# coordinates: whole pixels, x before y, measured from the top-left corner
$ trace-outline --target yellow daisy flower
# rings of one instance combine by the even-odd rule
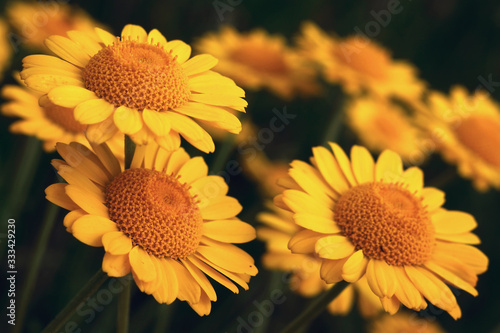
[[[379,153],[386,149],[392,150],[400,155],[404,161],[410,164],[415,165],[422,163],[426,158],[428,154],[427,149],[429,139],[422,130],[414,125],[412,120],[401,106],[386,100],[366,96],[364,97],[354,98],[348,105],[346,109],[346,114],[347,122],[350,127],[360,139],[361,143],[374,152]]]
[[[56,1],[50,2],[30,1],[32,2],[15,1],[11,1],[6,9],[8,20],[14,28],[16,32],[16,43],[25,43],[28,47],[40,49],[45,49],[44,40],[52,35],[56,35],[65,36],[66,32],[70,30],[74,30],[91,32],[97,24],[85,11],[76,7]]]
[[[10,126],[10,130],[14,133],[34,136],[43,141],[43,147],[46,152],[50,152],[55,151],[56,142],[60,142],[68,144],[71,142],[77,142],[88,145],[84,132],[88,126],[81,124],[74,119],[74,110],[71,108],[65,108],[54,104],[46,97],[28,88],[20,80],[20,86],[14,85],[4,85],[1,90],[1,95],[7,102],[0,106],[0,111],[7,116],[19,117],[21,120],[15,122]],[[124,136],[118,132],[107,142],[111,149],[117,156],[120,161],[124,161]]]
[[[478,190],[485,191],[491,186],[500,189],[500,156],[497,151],[500,146],[500,105],[491,99],[485,91],[479,91],[470,95],[464,87],[456,86],[451,89],[449,97],[434,91],[428,95],[429,108],[428,113],[424,112],[419,119],[420,124],[429,132],[431,137],[435,142],[438,150],[446,160],[457,165],[459,172],[462,176],[473,180],[475,186]]]
[[[369,328],[369,333],[441,333],[445,333],[436,322],[424,319],[425,318],[419,318],[416,313],[410,314],[406,312],[401,312],[394,315],[384,315],[372,323]]]
[[[388,51],[371,40],[357,36],[353,36],[343,39],[328,34],[310,21],[303,25],[301,34],[298,38],[298,42],[303,54],[311,60],[320,65],[325,78],[328,82],[341,84],[344,90],[351,95],[366,91],[379,97],[395,96],[405,100],[419,99],[426,86],[416,76],[416,68],[407,62],[393,60]]]
[[[385,310],[392,314],[397,312],[401,303],[411,309],[419,310],[427,308],[427,301],[448,312],[455,320],[462,315],[454,295],[447,285],[452,285],[476,296],[477,275],[487,270],[488,259],[481,251],[470,245],[480,243],[478,237],[470,231],[477,227],[474,217],[464,212],[447,210],[441,207],[444,202],[444,193],[437,189],[423,186],[423,173],[418,167],[412,167],[404,171],[400,155],[386,149],[375,162],[366,148],[355,145],[351,151],[351,160],[337,144],[330,143],[333,154],[324,147],[313,147],[312,166],[302,161],[292,161],[289,177],[280,182],[288,189],[274,199],[279,207],[292,211],[295,223],[305,229],[294,234],[287,245],[292,252],[317,256],[322,260],[320,274],[327,283],[335,283],[343,280],[353,283],[365,276],[373,293],[379,297]]]
[[[266,88],[282,98],[290,99],[298,93],[306,95],[317,94],[320,89],[314,79],[314,71],[306,65],[304,59],[291,49],[287,47],[283,37],[270,35],[262,29],[256,29],[246,33],[241,33],[228,26],[224,26],[219,33],[210,33],[200,39],[196,45],[198,51],[211,54],[220,60],[215,69],[233,79],[243,87],[254,90]]]
[[[202,157],[191,158],[182,148],[172,152],[161,149],[155,144],[137,146],[130,169],[123,170],[105,143],[99,145],[92,143],[92,151],[77,143],[66,144],[58,143],[56,149],[64,160],[53,160],[53,165],[68,183],[53,184],[46,189],[46,196],[49,201],[70,211],[64,219],[64,226],[80,241],[88,245],[97,247],[104,246],[105,253],[101,269],[110,276],[120,277],[131,273],[140,290],[153,296],[160,303],[172,303],[176,298],[186,301],[200,315],[210,314],[211,302],[218,298],[206,275],[236,293],[240,292],[235,283],[247,290],[250,277],[258,274],[253,258],[231,243],[245,243],[255,238],[255,230],[249,225],[239,220],[236,216],[242,208],[236,199],[226,196],[228,188],[221,176],[207,176],[208,169]]]
[[[290,288],[303,296],[308,297],[314,296],[334,286],[326,283],[320,278],[321,259],[309,254],[295,254],[290,251],[287,246],[289,240],[292,235],[304,229],[294,223],[292,213],[275,207],[271,207],[273,212],[267,212],[259,214],[257,219],[267,226],[257,228],[257,237],[266,243],[267,251],[262,258],[263,265],[269,269],[276,269],[292,273],[290,280]],[[348,314],[351,310],[356,293],[358,297],[358,306],[363,316],[367,317],[376,315],[382,308],[377,296],[372,293],[367,283],[366,278],[362,278],[358,281],[350,285],[334,300],[328,306],[329,313],[344,315]]]
[[[153,140],[167,150],[174,150],[180,146],[180,134],[195,147],[205,152],[214,152],[214,144],[210,135],[191,118],[198,119],[233,133],[239,133],[241,125],[237,117],[230,113],[231,108],[242,112],[247,104],[243,97],[245,92],[231,80],[210,70],[218,62],[214,57],[206,54],[196,56],[190,59],[191,47],[180,40],[167,41],[158,30],[152,30],[149,34],[140,26],[126,25],[120,39],[97,27],[93,35],[71,30],[67,33],[69,37],[51,36],[45,42],[48,48],[58,56],[32,55],[23,59],[24,69],[20,74],[29,87],[47,95],[48,99],[56,105],[75,109],[75,120],[88,126],[87,137],[95,143],[103,143],[119,131],[129,135],[138,144],[146,144]]]
[[[10,63],[12,52],[12,48],[7,37],[8,35],[8,27],[4,20],[0,18],[0,80],[4,79],[3,78],[3,74],[4,70]]]

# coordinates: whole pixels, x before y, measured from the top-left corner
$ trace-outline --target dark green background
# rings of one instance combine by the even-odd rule
[[[375,39],[393,52],[394,57],[410,60],[419,68],[421,77],[433,88],[447,92],[452,85],[461,84],[473,90],[480,84],[479,76],[500,82],[500,3],[494,0],[478,1],[419,1],[401,0],[402,12],[392,17],[390,22]],[[215,30],[222,24],[232,24],[242,31],[261,26],[273,33],[279,33],[291,38],[296,34],[302,21],[311,20],[341,36],[352,35],[356,26],[364,30],[365,25],[374,19],[370,12],[387,8],[387,1],[277,1],[251,0],[233,1],[232,11],[225,12],[222,23],[211,1],[106,1],[71,1],[86,10],[97,20],[107,24],[117,35],[126,23],[141,24],[147,31],[157,27],[168,39],[181,39],[190,44],[206,32]],[[213,304],[211,316],[200,318],[183,302],[176,301],[173,306],[159,305],[150,297],[133,288],[130,332],[159,332],[168,327],[170,332],[235,332],[241,317],[247,322],[249,314],[258,309],[251,302],[268,300],[273,289],[284,293],[286,301],[276,307],[271,317],[253,332],[276,332],[299,313],[309,301],[293,294],[280,282],[287,279],[287,275],[265,271],[258,261],[265,248],[262,243],[256,241],[241,246],[254,256],[261,271],[250,283],[250,290],[236,295],[216,285],[219,300]],[[479,247],[490,257],[490,269],[479,278],[477,299],[459,290],[457,298],[464,317],[457,321],[434,308],[420,314],[437,321],[449,332],[499,332],[500,294],[499,278],[500,196],[496,190],[481,195],[473,189],[469,181],[454,176],[454,167],[447,166],[438,156],[433,156],[424,167],[427,184],[439,185],[447,194],[446,208],[467,211],[475,216],[479,224],[476,230],[483,242]],[[14,183],[16,172],[23,168],[23,151],[27,146],[37,151],[39,146],[35,140],[8,133],[8,127],[13,119],[0,117],[0,196],[2,200],[2,233],[6,233],[5,218],[15,218],[17,230],[17,285],[19,291],[29,269],[34,245],[47,204],[42,191],[57,179],[49,161],[57,154],[31,155],[31,172],[18,183]],[[103,253],[102,248],[91,248],[79,242],[64,230],[62,219],[66,212],[60,211],[58,223],[52,232],[30,307],[25,328],[25,332],[39,332],[99,268]],[[246,94],[250,103],[246,113],[259,125],[266,128],[272,116],[271,109],[285,107],[298,117],[264,149],[272,159],[307,159],[313,145],[320,145],[332,110],[332,105],[322,99],[283,101],[266,92]],[[259,196],[255,185],[243,176],[239,175],[230,178],[230,193],[243,203],[242,219],[256,225],[255,214],[262,210],[263,198]],[[359,332],[366,326],[355,309],[348,317],[335,317],[325,313],[316,320],[308,332]],[[81,321],[89,317],[76,317],[83,332],[114,332],[116,309],[116,298],[90,323]],[[357,142],[355,136],[345,128],[338,141],[346,148]],[[12,69],[19,70],[22,57],[32,52],[22,49],[14,55]],[[500,87],[495,87],[491,97],[500,100]],[[7,294],[2,291],[0,297],[3,308]],[[2,310],[1,327],[5,326],[6,318]],[[3,252],[1,268],[5,271],[5,256]],[[209,166],[213,158],[212,154],[205,157]],[[16,191],[21,194],[15,199],[10,199]],[[6,82],[13,82],[6,71]],[[238,153],[234,152],[231,158],[238,159]],[[2,253],[6,248],[2,238]]]

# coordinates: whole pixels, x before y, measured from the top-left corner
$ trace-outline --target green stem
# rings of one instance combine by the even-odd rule
[[[40,268],[47,246],[48,241],[52,231],[59,211],[59,207],[51,203],[49,203],[44,216],[40,232],[36,243],[33,257],[27,277],[21,289],[22,291],[17,320],[18,323],[15,327],[14,332],[21,332],[31,296],[36,283]]]
[[[342,281],[337,283],[330,289],[319,296],[310,304],[308,308],[297,317],[289,324],[285,328],[281,333],[288,333],[295,332],[299,329],[307,324],[319,315],[328,305],[332,301],[350,284],[346,281]]]
[[[236,142],[236,134],[228,133],[225,138],[214,159],[211,165],[210,170],[211,173],[217,173],[224,170],[224,165],[227,161],[233,149]]]
[[[123,291],[119,295],[118,302],[117,325],[117,333],[128,333],[129,329],[129,318],[130,308],[131,288],[131,284],[128,280],[128,283],[123,283],[124,287]],[[120,279],[124,279],[128,277],[123,277]]]
[[[31,185],[37,169],[42,152],[41,141],[33,137],[29,137],[23,149],[22,156],[18,166],[12,169],[18,170],[16,171],[9,193],[5,198],[1,211],[2,231],[7,229],[6,225],[9,218],[17,219],[20,210],[23,206],[26,200],[26,196]],[[3,256],[3,253],[0,256]]]
[[[327,128],[323,137],[322,144],[327,144],[327,142],[336,142],[340,136],[343,125],[344,117],[344,107],[340,107],[336,109],[338,110],[334,110]]]
[[[136,145],[129,136],[125,135],[125,169],[129,169],[132,162],[136,146]]]
[[[41,333],[49,333],[58,332],[61,327],[66,324],[73,315],[79,306],[98,290],[101,285],[108,279],[108,275],[100,269],[98,271],[80,291],[64,308],[46,328]]]
[[[153,332],[156,333],[161,333],[168,332],[173,313],[174,313],[173,309],[175,305],[175,303],[169,304],[171,305],[160,304],[158,311],[157,322]]]

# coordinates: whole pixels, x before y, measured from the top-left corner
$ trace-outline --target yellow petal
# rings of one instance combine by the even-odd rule
[[[181,261],[196,281],[201,287],[204,292],[206,293],[210,300],[215,301],[217,300],[217,297],[212,285],[200,269],[198,268],[189,261],[187,260],[180,259]]]
[[[346,179],[347,179],[351,186],[356,186],[357,182],[352,171],[351,164],[348,157],[347,156],[343,150],[338,144],[332,142],[328,142],[332,150],[340,168]]]
[[[293,235],[289,240],[287,247],[294,253],[301,254],[313,254],[315,249],[315,245],[319,239],[325,236],[323,234],[319,234],[313,231],[309,230],[301,230]]]
[[[133,272],[135,273],[140,280],[146,282],[150,282],[157,278],[156,270],[154,264],[151,259],[149,254],[138,246],[136,246],[130,251],[129,256],[130,264]]]
[[[436,232],[443,234],[460,234],[468,232],[474,229],[477,225],[477,224],[473,216],[467,213],[459,211],[451,211],[443,210],[432,215],[431,220]]]
[[[412,167],[410,168],[409,168],[403,172],[402,179],[404,183],[408,184],[408,190],[413,193],[416,192],[418,193],[423,189],[424,177],[423,173],[421,169],[417,167]]]
[[[125,106],[119,106],[115,111],[113,116],[114,122],[120,131],[126,134],[133,134],[137,132],[142,128],[143,124],[139,111],[129,108]]]
[[[205,162],[203,158],[199,156],[192,158],[185,163],[180,169],[177,174],[180,175],[180,181],[190,184],[194,181],[206,176],[208,172],[208,167]]]
[[[86,212],[80,209],[79,209],[69,212],[64,218],[64,219],[63,223],[66,228],[67,231],[71,233],[72,233],[72,226],[77,219],[87,214]]]
[[[110,232],[106,234],[102,237],[102,241],[105,251],[113,255],[122,255],[127,254],[131,251],[132,247],[132,243],[131,239],[120,231],[115,232]]]
[[[196,257],[195,256],[191,256],[187,258],[190,262],[204,273],[233,292],[234,293],[239,293],[239,291],[235,284],[234,284],[228,279],[224,276],[208,265]]]
[[[333,156],[326,148],[322,147],[314,147],[312,150],[317,167],[326,181],[337,193],[342,194],[346,192],[350,187],[350,186],[341,169],[337,162]]]
[[[90,58],[88,54],[81,52],[81,48],[75,43],[71,40],[65,37],[57,35],[53,35],[45,39],[45,45],[53,52],[65,60],[69,61],[69,62],[82,68],[86,66]]]
[[[333,235],[331,236],[327,236],[322,238],[317,241],[315,247],[315,251],[321,258],[332,259],[342,259],[347,257],[354,253],[355,249],[354,245],[345,237],[337,235]]]
[[[110,33],[100,28],[97,28],[97,26],[94,30],[102,42],[105,46],[111,45],[116,42],[117,42],[118,38]]]
[[[176,59],[179,64],[183,64],[186,60],[188,60],[191,54],[191,47],[187,44],[179,40],[172,40],[166,44],[165,49],[168,51],[172,50],[172,54],[175,58],[176,55],[178,57]]]
[[[81,87],[70,85],[66,85],[64,86],[60,86],[53,89],[48,93],[48,97],[52,103],[61,106],[69,108],[75,108],[79,104],[88,100],[96,99],[98,98],[93,92]]]
[[[397,287],[396,283],[397,283],[395,275],[394,268],[382,260],[371,259],[368,263],[366,270],[366,274],[368,283],[371,289],[375,294],[381,298],[385,297],[389,298],[393,296]]]
[[[193,277],[185,267],[176,260],[166,259],[170,264],[174,270],[177,277],[179,287],[178,292],[178,298],[192,303],[195,303],[199,301],[201,294],[201,288],[197,282],[195,281]]]
[[[126,275],[130,273],[131,269],[129,260],[128,255],[113,255],[106,252],[104,256],[102,265],[102,269],[108,276],[115,277],[121,277]]]
[[[210,55],[206,54],[198,55],[190,59],[186,62],[182,64],[183,69],[188,76],[194,75],[208,70],[214,67],[218,62],[216,58]]]
[[[204,246],[200,245],[197,252],[213,263],[233,273],[242,273],[251,274],[252,276],[256,275],[258,271],[254,264],[253,258],[248,254],[234,245],[230,244],[222,244],[218,246]]]
[[[156,29],[153,29],[148,33],[147,40],[148,43],[154,45],[160,44],[162,46],[166,46],[167,42],[166,38]]]
[[[368,263],[368,259],[363,254],[362,250],[358,250],[352,255],[348,259],[345,263],[342,269],[342,278],[346,281],[353,283],[358,281],[361,277],[365,275],[366,269]]]
[[[224,196],[213,199],[210,204],[205,207],[200,207],[200,209],[203,219],[208,220],[216,220],[232,218],[241,212],[242,208],[237,199],[230,197]]]
[[[191,94],[190,101],[193,101],[207,104],[217,106],[229,107],[235,109],[240,109],[245,107],[249,104],[243,98],[231,95],[217,94]]]
[[[98,43],[87,34],[81,31],[72,30],[66,32],[69,38],[82,50],[91,57],[98,53],[102,48]]]
[[[56,88],[60,86],[73,86],[78,87],[83,89],[84,83],[79,79],[64,75],[48,74],[40,74],[36,75],[32,75],[24,81],[27,86],[32,89],[42,93],[47,93]]]
[[[123,40],[130,40],[142,42],[146,42],[147,40],[147,32],[140,26],[136,25],[128,24],[122,30],[121,36]]]
[[[48,200],[56,205],[61,207],[70,211],[79,209],[78,205],[74,203],[66,193],[65,188],[69,184],[61,183],[56,183],[58,184],[53,184],[46,188],[45,192],[47,200]]]
[[[210,135],[204,130],[195,122],[191,119],[183,115],[173,112],[166,112],[165,115],[169,118],[171,125],[171,129],[179,133],[191,144],[197,148],[207,153],[209,152],[213,152],[215,148],[213,141]]]
[[[427,210],[430,212],[434,211],[441,207],[444,204],[445,200],[445,193],[442,191],[438,189],[430,187],[425,187],[427,188],[423,188],[422,193],[423,200],[422,205],[427,206]]]
[[[397,287],[395,292],[395,296],[407,307],[414,310],[418,310],[422,309],[421,305],[425,303],[421,294],[411,281],[409,279],[403,267],[399,266],[395,266],[394,270],[397,281]]]
[[[400,181],[402,176],[403,168],[402,161],[399,155],[394,152],[389,150],[385,150],[379,157],[376,164],[375,169],[375,181],[396,182]]]
[[[144,122],[153,133],[158,136],[166,136],[170,132],[171,126],[169,118],[165,116],[163,112],[154,111],[147,109],[142,110],[142,115]]]
[[[295,190],[285,190],[283,193],[283,201],[293,212],[298,213],[309,213],[323,217],[329,219],[333,219],[333,211],[327,207],[323,205],[309,195],[303,192]]]
[[[248,242],[256,238],[256,234],[255,229],[250,225],[246,223],[236,220],[221,220],[217,221],[213,221],[209,222],[203,224],[203,234],[208,237],[220,241],[230,243],[243,243]]]
[[[353,172],[358,184],[374,181],[374,176],[375,164],[373,158],[369,152],[365,147],[359,146],[353,146],[351,150],[351,164]]]
[[[81,208],[90,214],[104,217],[109,218],[108,208],[104,204],[98,197],[87,191],[75,185],[68,185],[65,189],[67,195]]]
[[[310,214],[306,213],[299,213],[292,216],[296,224],[313,231],[321,233],[337,233],[341,231],[337,223],[330,219]]]
[[[455,274],[431,261],[427,261],[424,265],[426,267],[431,271],[442,278],[447,282],[452,285],[456,287],[466,291],[472,295],[477,297],[478,293],[477,290],[471,285],[465,281]]]
[[[111,116],[99,123],[88,125],[86,132],[86,136],[89,142],[99,145],[109,140],[116,135],[117,132],[120,130],[115,126],[114,121],[112,116]]]
[[[77,105],[74,110],[74,116],[77,121],[83,124],[94,124],[103,121],[110,116],[114,109],[115,109],[113,105],[109,103],[102,99],[92,99],[83,102]]]
[[[75,221],[72,227],[72,232],[75,238],[86,244],[91,246],[98,247],[103,246],[102,241],[103,235],[109,232],[113,232],[118,231],[116,224],[108,219],[100,216],[88,215],[84,215]]]
[[[343,280],[342,275],[342,268],[344,265],[348,258],[337,260],[330,260],[326,259],[322,261],[320,272],[320,276],[325,282],[329,284],[331,283],[335,283],[339,282]]]
[[[61,59],[57,57],[49,55],[42,55],[36,54],[38,55],[31,55],[24,57],[22,61],[24,68],[29,68],[42,66],[45,67],[52,67],[60,69],[74,73],[81,73],[81,69],[68,62]]]
[[[298,185],[313,197],[320,201],[328,207],[333,206],[334,202],[331,198],[338,198],[338,195],[326,184],[317,170],[305,162],[294,160],[290,165],[289,176],[296,181]]]

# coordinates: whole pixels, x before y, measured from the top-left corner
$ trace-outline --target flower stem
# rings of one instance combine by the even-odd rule
[[[117,333],[128,333],[129,329],[129,317],[130,309],[131,287],[131,282],[127,283],[124,283],[124,287],[123,291],[119,295],[118,302],[117,325]],[[120,279],[126,278],[125,276]]]
[[[17,320],[18,324],[15,327],[14,332],[21,332],[31,296],[36,282],[41,264],[46,250],[47,244],[54,226],[59,210],[59,207],[51,203],[49,203],[45,212],[41,228],[34,250],[33,258],[28,273],[28,275],[21,289],[22,293],[20,300]]]
[[[9,218],[17,219],[21,208],[24,204],[26,200],[26,196],[30,188],[38,166],[42,151],[41,141],[33,137],[28,137],[23,149],[21,158],[18,165],[12,169],[18,170],[13,177],[13,179],[9,192],[5,197],[0,208],[1,214],[1,220],[2,230],[7,230],[7,222]],[[1,258],[3,255],[3,250],[0,256]],[[4,179],[7,180],[8,176]]]
[[[91,295],[95,293],[104,282],[108,279],[108,275],[100,269],[98,271],[80,291],[65,307],[55,318],[41,333],[47,333],[58,332],[63,325],[65,325],[75,312],[80,305],[88,299]]]
[[[129,136],[125,135],[125,169],[129,169],[132,162],[136,146],[136,145]]]
[[[326,308],[328,304],[336,298],[349,284],[347,281],[342,281],[337,283],[330,289],[319,296],[310,304],[308,308],[297,317],[288,325],[285,328],[281,333],[288,333],[295,332],[299,329],[304,326],[315,318]]]
[[[227,161],[231,153],[236,142],[236,135],[229,132],[226,136],[211,165],[210,170],[211,173],[216,173],[220,172],[224,170],[224,165]]]

